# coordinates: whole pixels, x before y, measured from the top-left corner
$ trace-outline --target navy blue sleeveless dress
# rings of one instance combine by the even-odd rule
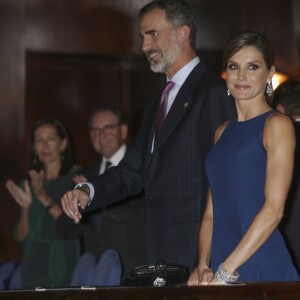
[[[211,267],[215,272],[218,267],[229,255],[240,241],[264,203],[264,191],[266,167],[266,151],[263,144],[263,132],[265,120],[275,110],[271,110],[247,121],[240,122],[233,120],[227,126],[221,136],[208,155],[206,162],[206,169],[212,193],[213,205],[213,229]],[[238,269],[240,276],[239,281],[290,281],[299,280],[299,275],[294,267],[280,231],[276,230],[253,256]]]

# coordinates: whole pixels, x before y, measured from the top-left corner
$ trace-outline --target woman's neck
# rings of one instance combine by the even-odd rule
[[[60,171],[61,167],[61,163],[59,162],[53,162],[44,166],[45,175],[45,179],[48,180],[53,180],[58,178],[59,176]]]
[[[236,105],[238,116],[238,120],[241,121],[245,121],[253,118],[261,114],[270,110],[271,108],[266,102],[262,102],[252,103],[250,101],[244,100],[246,101],[236,101]]]

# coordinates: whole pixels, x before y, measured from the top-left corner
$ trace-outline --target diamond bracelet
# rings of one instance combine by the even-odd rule
[[[230,273],[225,267],[223,263],[221,263],[218,269],[215,274],[215,278],[216,278],[218,282],[225,284],[228,284],[236,282],[239,276],[239,272],[237,271],[234,272],[234,274]]]

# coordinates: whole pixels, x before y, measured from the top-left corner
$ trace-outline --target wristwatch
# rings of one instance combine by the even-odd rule
[[[89,196],[89,202],[88,200],[87,206],[89,206],[91,202],[90,191],[89,185],[84,182],[77,184],[74,189],[78,189],[82,191]],[[78,206],[80,207],[80,202],[78,202]]]
[[[84,183],[80,183],[76,185],[75,189],[78,189],[84,192],[89,196],[90,196],[90,189],[88,185]]]
[[[55,202],[51,199],[50,203],[45,207],[47,211],[48,210],[49,211],[53,206],[54,208]]]

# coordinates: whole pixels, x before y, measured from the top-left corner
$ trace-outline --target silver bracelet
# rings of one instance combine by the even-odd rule
[[[225,284],[236,282],[239,276],[239,272],[237,271],[234,272],[234,274],[230,273],[225,267],[223,263],[221,263],[218,269],[215,274],[215,278],[216,278],[218,282]]]

